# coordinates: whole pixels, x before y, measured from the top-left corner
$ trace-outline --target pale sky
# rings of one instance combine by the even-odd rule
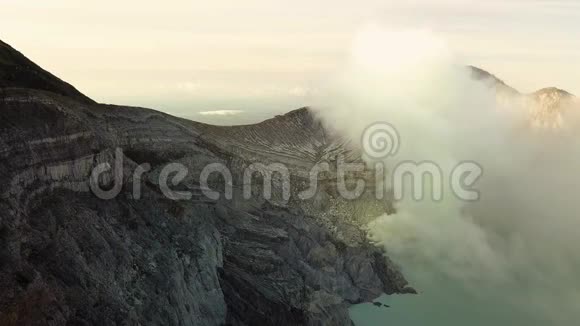
[[[456,0],[416,0],[412,1],[366,0],[351,1],[309,0],[280,1],[274,0],[215,1],[55,0],[0,0],[0,38],[22,52],[41,66],[74,85],[88,96],[100,102],[144,106],[199,120],[209,117],[229,117],[244,113],[269,115],[284,112],[308,104],[308,92],[345,59],[353,34],[365,24],[376,22],[408,28],[430,29],[445,38],[462,63],[476,65],[493,73],[521,91],[529,92],[548,86],[556,86],[580,95],[580,0],[541,1],[523,0],[486,1]],[[206,114],[214,110],[225,110],[223,114]]]

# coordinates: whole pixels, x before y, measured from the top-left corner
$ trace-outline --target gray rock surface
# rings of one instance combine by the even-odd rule
[[[359,202],[342,201],[332,194],[331,183],[311,201],[297,200],[295,191],[287,204],[264,200],[258,184],[254,197],[244,201],[239,187],[234,188],[234,199],[211,200],[202,195],[197,177],[206,164],[220,162],[232,169],[235,184],[239,185],[244,167],[253,162],[269,163],[281,162],[290,167],[293,183],[304,185],[311,166],[339,152],[356,157],[340,139],[329,136],[306,108],[252,126],[216,127],[173,117],[154,110],[97,104],[68,85],[36,66],[4,43],[0,43],[0,239],[0,325],[351,325],[347,308],[352,304],[372,300],[383,293],[413,292],[394,264],[377,248],[367,241],[363,229],[364,217],[386,208],[362,198]],[[123,149],[123,187],[119,195],[109,200],[98,199],[89,189],[90,172],[101,163],[114,164],[116,148]],[[165,164],[179,161],[189,169],[190,176],[174,188],[189,190],[194,194],[190,200],[172,201],[162,194],[156,177]],[[132,172],[141,163],[149,163],[152,169],[143,177],[141,198],[134,198]],[[217,177],[210,179],[210,187],[223,190],[223,180]],[[102,184],[112,186],[113,177],[101,179]]]

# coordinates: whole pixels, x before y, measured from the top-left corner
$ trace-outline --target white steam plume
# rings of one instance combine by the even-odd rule
[[[482,198],[471,204],[457,199],[446,184],[444,198],[440,202],[429,200],[415,201],[408,195],[397,204],[397,214],[379,216],[370,226],[371,233],[417,282],[414,286],[429,288],[442,277],[491,302],[513,305],[541,324],[546,322],[565,325],[580,318],[580,256],[578,252],[580,228],[578,204],[580,200],[580,131],[562,130],[558,132],[536,132],[526,129],[528,111],[514,101],[512,105],[498,104],[495,90],[484,83],[473,80],[468,69],[458,63],[443,40],[427,30],[394,31],[380,26],[368,26],[355,39],[350,64],[321,92],[314,107],[316,113],[330,128],[354,140],[360,139],[366,128],[379,121],[388,122],[398,130],[401,140],[399,153],[384,162],[391,168],[401,161],[432,161],[438,164],[447,179],[454,165],[465,160],[476,161],[483,169],[484,173],[477,186]]]

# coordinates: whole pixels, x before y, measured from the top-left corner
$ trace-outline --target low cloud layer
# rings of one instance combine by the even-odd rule
[[[240,114],[244,112],[243,110],[216,110],[212,111],[205,111],[199,112],[200,115],[207,116],[229,116],[236,115]]]

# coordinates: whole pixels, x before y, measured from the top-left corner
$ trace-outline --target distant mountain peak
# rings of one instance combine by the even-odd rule
[[[470,69],[473,77],[478,80],[485,79],[490,79],[494,80],[498,83],[505,85],[507,84],[505,82],[489,72],[478,67],[470,65],[468,65],[467,68]]]
[[[483,81],[487,82],[496,88],[497,91],[511,95],[515,95],[520,93],[516,89],[512,87],[507,84],[501,79],[492,74],[487,71],[477,67],[469,65],[471,66],[467,66],[471,73],[472,78],[479,81]]]
[[[574,95],[562,89],[554,87],[543,88],[529,94],[522,93],[510,86],[494,75],[480,68],[473,66],[468,66],[471,72],[472,77],[476,80],[484,82],[497,90],[498,99],[505,103],[516,105],[523,103],[525,107],[529,112],[529,122],[532,127],[542,129],[558,129],[563,127],[566,123],[566,116],[570,110],[578,108],[579,106]]]
[[[541,89],[528,95],[529,101],[528,108],[530,112],[530,119],[532,126],[544,129],[559,129],[566,125],[567,120],[566,115],[572,110],[576,110],[579,106],[574,95],[564,90],[554,87],[550,87]]]
[[[532,93],[533,96],[547,96],[570,97],[574,97],[574,95],[562,89],[554,87],[546,87],[548,88],[543,88]]]

